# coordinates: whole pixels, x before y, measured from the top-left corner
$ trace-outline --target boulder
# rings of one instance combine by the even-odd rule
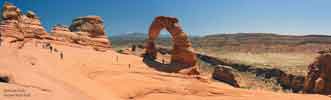
[[[8,2],[5,2],[3,6],[2,11],[1,18],[4,20],[18,20],[21,15],[21,10],[14,5]]]
[[[219,66],[215,67],[215,68],[212,74],[212,78],[219,81],[224,82],[233,86],[234,87],[240,87],[235,78],[235,75],[233,73],[233,69],[231,67],[223,66]]]
[[[146,44],[146,55],[151,58],[154,59],[156,58],[157,50],[155,45],[155,41],[159,34],[162,29],[166,29],[167,31],[171,33],[173,39],[172,39],[174,44],[173,49],[171,52],[172,56],[171,59],[171,63],[177,63],[183,65],[189,66],[193,66],[196,64],[197,60],[196,54],[195,53],[192,47],[192,45],[187,35],[182,29],[177,18],[173,17],[163,16],[160,16],[156,17],[150,27],[149,32],[149,36],[148,40]]]
[[[305,79],[304,90],[305,93],[315,93],[329,95],[331,94],[331,50],[327,50],[319,52],[320,54],[315,60],[313,63],[308,66],[308,73]]]
[[[73,20],[73,21],[69,28],[72,32],[85,32],[89,33],[89,37],[92,37],[105,36],[106,34],[104,30],[104,27],[102,18],[98,16],[86,16],[82,17],[79,17]]]

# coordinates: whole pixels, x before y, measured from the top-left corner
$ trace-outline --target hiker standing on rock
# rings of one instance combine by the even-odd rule
[[[0,46],[2,46],[2,41],[3,41],[0,37]],[[0,34],[0,36],[1,36],[1,35]]]
[[[132,45],[132,51],[136,51],[136,45]]]
[[[58,52],[59,51],[55,48],[54,47],[54,52]]]
[[[3,40],[1,38],[2,35],[0,33],[0,46],[2,46],[2,42]]]
[[[60,53],[60,58],[63,59],[63,52]]]
[[[53,48],[52,46],[49,46],[50,51],[52,54]]]
[[[165,64],[165,60],[163,58],[162,60],[162,64]]]

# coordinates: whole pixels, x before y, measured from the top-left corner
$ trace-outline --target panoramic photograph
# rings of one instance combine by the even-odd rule
[[[0,100],[331,100],[331,0],[326,0],[0,0]]]

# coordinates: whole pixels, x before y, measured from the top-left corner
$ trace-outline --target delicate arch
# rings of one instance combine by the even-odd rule
[[[195,54],[190,41],[187,35],[182,29],[177,18],[173,17],[163,16],[159,16],[155,18],[151,25],[149,29],[149,37],[146,46],[146,54],[153,59],[155,59],[157,54],[157,50],[156,48],[155,41],[159,35],[161,30],[165,28],[171,34],[174,45],[173,44],[173,49],[171,53],[172,55],[171,59],[171,63],[185,64],[186,65],[190,66],[194,66],[197,60],[196,54]]]

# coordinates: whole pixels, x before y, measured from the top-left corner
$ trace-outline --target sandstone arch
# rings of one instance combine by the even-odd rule
[[[150,27],[149,32],[149,37],[147,41],[146,48],[146,53],[150,58],[155,59],[157,54],[157,50],[156,48],[155,41],[160,33],[161,29],[165,29],[171,34],[173,42],[173,49],[171,52],[172,56],[171,57],[171,63],[178,64],[182,64],[188,66],[194,66],[197,60],[196,54],[195,54],[190,41],[187,35],[182,29],[177,18],[173,17],[163,16],[159,16],[155,18]]]

